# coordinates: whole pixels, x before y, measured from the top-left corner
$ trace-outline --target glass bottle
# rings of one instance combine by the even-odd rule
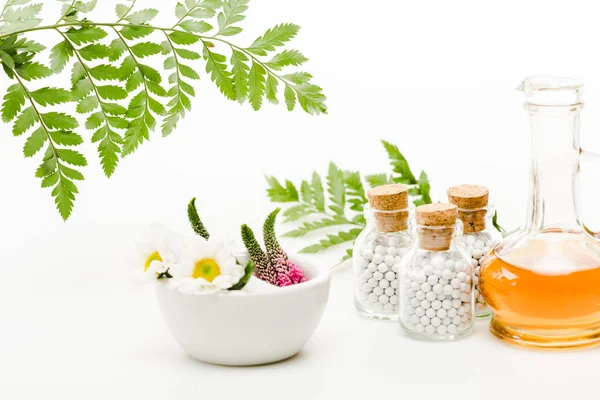
[[[582,84],[574,79],[547,77],[532,77],[524,80],[519,89],[526,94],[525,108],[529,115],[531,128],[531,150],[530,195],[526,224],[523,228],[507,237],[496,246],[493,252],[485,261],[481,271],[481,286],[485,300],[494,313],[490,327],[492,334],[515,345],[544,349],[581,348],[600,344],[600,235],[589,230],[581,221],[579,182],[582,161],[599,157],[582,151],[579,136]]]
[[[479,282],[481,265],[494,247],[502,238],[501,234],[494,226],[492,221],[495,211],[489,203],[489,191],[487,187],[478,185],[461,185],[452,187],[447,191],[448,201],[458,207],[458,217],[463,225],[463,235],[458,239],[463,243],[471,257],[471,263],[474,269],[474,287],[475,317],[480,318],[488,318],[491,314],[491,310],[487,306],[481,294]]]
[[[459,245],[457,239],[461,233],[461,223],[457,219],[457,206],[450,204],[439,203],[419,206],[416,210],[416,224],[417,242],[405,256],[400,269],[400,325],[402,330],[410,336],[421,339],[436,340],[452,340],[466,336],[472,331],[474,322],[473,269],[470,256],[464,252],[464,247]]]
[[[367,225],[355,241],[353,255],[354,293],[354,302],[359,313],[370,318],[386,320],[397,320],[399,303],[397,272],[403,256],[412,243],[412,238],[408,230],[409,211],[408,206],[408,187],[400,184],[378,186],[368,191],[369,204],[365,205],[364,214],[367,220]]]

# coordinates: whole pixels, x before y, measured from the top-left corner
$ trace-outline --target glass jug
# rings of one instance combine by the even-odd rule
[[[519,88],[526,96],[525,108],[529,114],[531,130],[530,198],[525,226],[499,243],[485,261],[481,271],[481,288],[485,300],[494,314],[489,330],[496,336],[515,345],[544,349],[560,349],[589,347],[600,344],[600,235],[583,224],[581,216],[579,181],[582,162],[587,159],[597,160],[598,156],[581,150],[579,139],[579,115],[582,108],[581,97],[583,85],[574,79],[550,77],[532,77],[524,80]]]

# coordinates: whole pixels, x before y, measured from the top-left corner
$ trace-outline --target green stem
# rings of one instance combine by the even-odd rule
[[[207,36],[195,34],[182,30],[171,28],[165,28],[139,24],[119,23],[102,23],[80,22],[73,22],[71,23],[64,23],[47,26],[43,26],[17,31],[7,34],[1,35],[0,39],[13,35],[17,35],[22,33],[66,27],[83,26],[98,26],[114,28],[117,27],[136,27],[163,31],[168,37],[167,32],[179,32],[194,36],[201,40],[204,44],[207,41],[216,40],[242,52],[249,57],[255,62],[261,65],[267,72],[275,77],[293,90],[297,95],[299,92],[293,84],[277,74],[270,68],[251,53],[245,49],[226,40],[215,36]]]
[[[126,18],[133,8],[137,0],[133,0],[130,6],[122,17],[117,20],[116,22],[119,23]]]
[[[65,9],[67,10],[63,13],[62,14],[56,23],[58,23],[57,24],[61,22],[73,7],[76,1],[77,0],[72,0],[72,1],[68,8]]]
[[[171,29],[173,29],[179,25],[185,18],[189,16],[191,12],[198,8],[199,2],[200,1],[197,1],[194,7],[190,8],[185,14],[184,16],[180,18],[176,24],[175,23]]]

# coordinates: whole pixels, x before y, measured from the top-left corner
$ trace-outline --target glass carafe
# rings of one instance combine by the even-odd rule
[[[583,85],[574,79],[550,77],[532,77],[525,80],[519,88],[526,96],[525,108],[529,114],[531,130],[530,196],[526,224],[522,229],[510,235],[497,245],[482,266],[480,282],[484,298],[494,313],[490,328],[492,333],[503,340],[521,346],[545,349],[559,349],[589,347],[600,344],[600,247],[599,236],[582,223],[579,188],[579,178],[582,161],[598,156],[581,151],[579,139],[579,119],[582,106],[581,97]],[[586,213],[593,211],[587,208]]]

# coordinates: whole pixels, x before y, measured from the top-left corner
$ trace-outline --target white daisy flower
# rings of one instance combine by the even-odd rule
[[[169,270],[173,278],[170,283],[182,293],[193,294],[213,293],[222,290],[226,290],[237,284],[244,275],[244,267],[238,265],[233,255],[234,249],[231,243],[210,239],[208,241],[200,236],[195,236],[185,239],[181,262]]]
[[[155,279],[160,275],[164,273],[179,261],[182,245],[181,238],[176,234],[162,225],[158,224],[154,224],[148,227],[136,244],[137,253],[135,259],[130,264],[130,268],[134,276],[134,280],[140,283],[147,283]]]

